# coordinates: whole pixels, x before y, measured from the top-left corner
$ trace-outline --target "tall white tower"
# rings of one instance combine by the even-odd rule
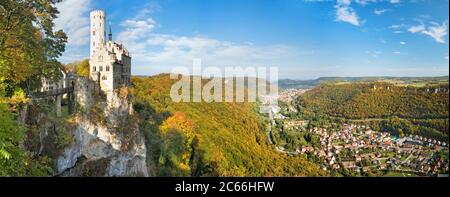
[[[93,54],[96,49],[104,46],[105,44],[106,31],[105,16],[105,12],[102,10],[95,10],[90,13],[91,28],[90,37],[90,57],[92,58]]]

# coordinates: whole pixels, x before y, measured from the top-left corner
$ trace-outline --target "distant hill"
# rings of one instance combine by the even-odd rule
[[[141,129],[146,137],[149,162],[151,166],[150,172],[159,176],[322,176],[327,174],[315,165],[303,158],[289,156],[275,151],[273,146],[269,144],[265,131],[267,125],[263,117],[258,116],[256,103],[207,103],[203,102],[197,103],[190,102],[182,103],[174,103],[168,95],[172,85],[177,80],[171,80],[167,74],[162,74],[157,76],[147,77],[132,77],[132,89],[135,111],[141,118],[140,123]]]
[[[422,87],[406,86],[398,86],[385,82],[367,83],[322,84],[306,92],[296,99],[296,105],[301,113],[305,116],[316,116],[363,120],[371,119],[374,120],[388,120],[397,117],[404,119],[413,124],[428,127],[436,130],[440,132],[422,130],[424,133],[434,132],[434,136],[441,138],[448,138],[449,100],[449,87],[448,83],[439,85],[430,85]]]
[[[383,81],[391,81],[404,82],[405,84],[412,83],[424,82],[428,82],[433,83],[431,82],[448,81],[450,76],[432,77],[395,77],[383,76],[381,77],[322,77],[312,80],[299,80],[283,79],[278,81],[279,87],[283,89],[291,89],[289,88],[298,89],[309,89],[320,84],[330,82],[347,82],[364,81],[368,82]]]

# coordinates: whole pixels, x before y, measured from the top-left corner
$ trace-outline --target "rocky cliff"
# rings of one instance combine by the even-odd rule
[[[105,93],[99,90],[98,85],[86,78],[79,78],[76,83],[74,92],[76,104],[77,113],[74,118],[76,127],[71,131],[75,139],[74,143],[64,149],[62,154],[57,160],[57,167],[58,175],[63,176],[148,176],[146,161],[146,150],[144,138],[138,128],[137,119],[134,115],[127,88]]]

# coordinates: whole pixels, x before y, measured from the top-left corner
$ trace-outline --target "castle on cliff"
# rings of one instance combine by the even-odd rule
[[[90,78],[98,83],[103,91],[108,92],[119,88],[123,86],[129,87],[131,83],[131,57],[129,53],[122,44],[119,44],[113,41],[112,36],[112,30],[110,25],[109,30],[108,38],[106,41],[106,21],[105,12],[102,10],[95,10],[90,13],[90,57],[89,61],[90,65]]]

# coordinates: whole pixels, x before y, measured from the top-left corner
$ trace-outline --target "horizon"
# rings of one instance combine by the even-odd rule
[[[449,78],[450,76],[450,75],[446,75],[426,76],[383,76],[379,75],[381,76],[322,76],[314,78],[308,79],[303,79],[285,78],[281,78],[277,80],[280,81],[285,80],[304,81],[317,80],[321,78],[441,78],[445,77]],[[161,72],[163,73],[158,73],[146,75],[136,75],[132,74],[133,77],[150,77],[154,76],[168,74],[166,75],[172,74],[169,72]],[[220,78],[228,78],[231,76],[224,76]],[[191,76],[199,76],[197,75],[188,75]],[[244,77],[248,77],[250,76],[246,76]]]
[[[201,58],[206,66],[224,67],[229,66],[256,67],[256,66],[279,67],[279,79],[311,80],[321,77],[348,76],[360,77],[367,76],[395,76],[416,77],[449,75],[448,46],[448,0],[435,1],[431,0],[412,1],[400,0],[285,0],[281,1],[267,0],[263,1],[249,0],[244,2],[236,0],[226,1],[177,0],[169,1],[153,0],[149,1],[101,0],[67,0],[57,4],[60,14],[55,23],[56,29],[62,29],[68,34],[69,40],[65,53],[59,60],[64,63],[89,58],[89,11],[100,9],[105,11],[107,23],[112,25],[114,41],[124,44],[132,55],[132,75],[155,75],[159,73],[166,73],[176,66],[189,66],[193,59]]]

